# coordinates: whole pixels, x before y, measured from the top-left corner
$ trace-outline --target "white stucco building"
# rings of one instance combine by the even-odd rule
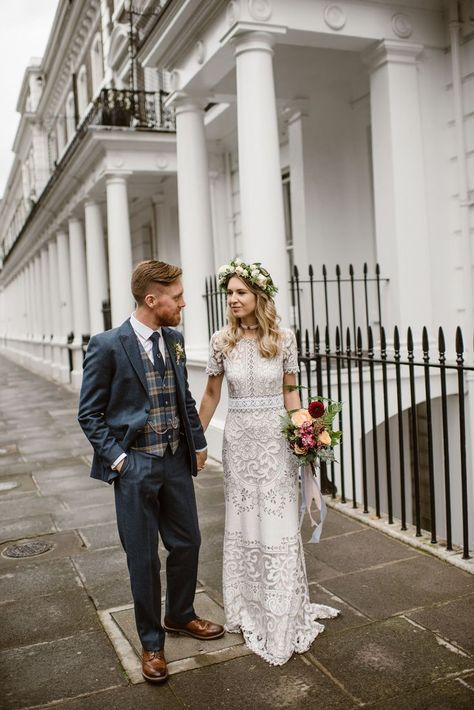
[[[452,343],[456,324],[469,334],[473,331],[474,127],[474,6],[472,1],[430,0],[170,0],[166,2],[109,0],[60,1],[45,55],[28,66],[17,104],[21,117],[14,147],[15,159],[0,207],[1,270],[0,275],[0,343],[4,352],[45,375],[79,387],[84,340],[104,328],[102,302],[110,298],[112,326],[120,324],[134,308],[128,288],[132,265],[150,256],[183,265],[187,305],[184,325],[192,386],[198,399],[202,391],[208,339],[204,279],[232,256],[265,263],[280,286],[278,305],[284,322],[292,319],[288,282],[291,265],[334,268],[379,264],[385,283],[382,296],[383,320],[387,328],[412,326],[419,341],[423,325],[434,335],[441,324]],[[214,452],[219,449],[223,407],[208,435]]]

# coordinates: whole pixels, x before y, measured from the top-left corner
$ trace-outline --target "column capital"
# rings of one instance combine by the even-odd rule
[[[310,108],[310,103],[308,98],[302,98],[286,102],[279,107],[279,112],[282,117],[289,125],[296,120],[309,116]]]
[[[367,51],[363,53],[363,61],[369,68],[370,73],[387,63],[415,65],[418,57],[424,49],[424,45],[412,43],[408,43],[402,40],[382,40],[374,46],[371,46]]]
[[[177,90],[171,93],[165,101],[165,107],[173,106],[177,115],[178,114],[187,112],[202,113],[205,107],[209,103],[209,99],[207,95],[194,93],[189,93]]]
[[[276,35],[283,35],[287,33],[286,27],[278,25],[272,25],[265,23],[258,23],[238,22],[231,27],[223,36],[220,41],[221,46],[231,42],[235,48],[236,54],[240,52],[252,49],[264,51],[271,51],[276,39]],[[245,46],[253,43],[256,46]]]
[[[133,174],[129,171],[107,171],[105,175],[107,185],[112,184],[126,184],[127,178]]]

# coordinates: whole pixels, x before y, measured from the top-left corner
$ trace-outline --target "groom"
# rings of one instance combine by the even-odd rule
[[[94,449],[91,476],[114,484],[117,521],[120,538],[126,554],[134,603],[136,624],[142,645],[142,672],[145,679],[154,682],[164,681],[168,675],[164,653],[165,631],[185,634],[202,640],[217,639],[225,633],[222,626],[196,616],[193,606],[196,585],[200,537],[192,476],[204,467],[207,454],[205,438],[188,385],[183,339],[180,333],[167,327],[179,325],[184,302],[180,268],[155,260],[139,263],[132,274],[131,289],[137,305],[135,312],[119,327],[91,337],[85,360],[78,416],[79,423]],[[168,552],[166,566],[167,588],[165,618],[161,621],[160,561],[158,555],[158,534]]]

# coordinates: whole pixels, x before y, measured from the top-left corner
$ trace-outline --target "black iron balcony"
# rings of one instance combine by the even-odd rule
[[[153,92],[112,89],[103,89],[94,104],[94,109],[91,123],[96,125],[128,127],[149,130],[175,131],[175,118],[173,109],[164,107],[164,100],[167,95],[166,91]]]
[[[41,207],[44,199],[54,186],[82,142],[90,127],[95,126],[128,128],[137,131],[175,132],[175,117],[174,110],[164,106],[165,99],[168,94],[164,91],[152,92],[124,89],[104,88],[94,101],[89,110],[77,127],[76,131],[59,158],[51,161],[52,172],[42,192],[32,206],[28,214],[22,214],[22,219],[14,224],[13,233],[3,245],[3,252],[0,256],[0,267],[5,262],[27,226]]]

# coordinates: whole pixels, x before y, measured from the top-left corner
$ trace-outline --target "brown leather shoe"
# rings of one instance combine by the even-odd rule
[[[205,619],[197,618],[192,620],[184,625],[177,625],[165,618],[163,625],[164,629],[169,632],[187,635],[200,640],[211,640],[219,638],[223,636],[225,632],[224,627],[221,625]]]
[[[163,650],[155,651],[149,651],[143,650],[142,655],[142,674],[146,680],[157,683],[165,681],[168,676],[167,666]]]

